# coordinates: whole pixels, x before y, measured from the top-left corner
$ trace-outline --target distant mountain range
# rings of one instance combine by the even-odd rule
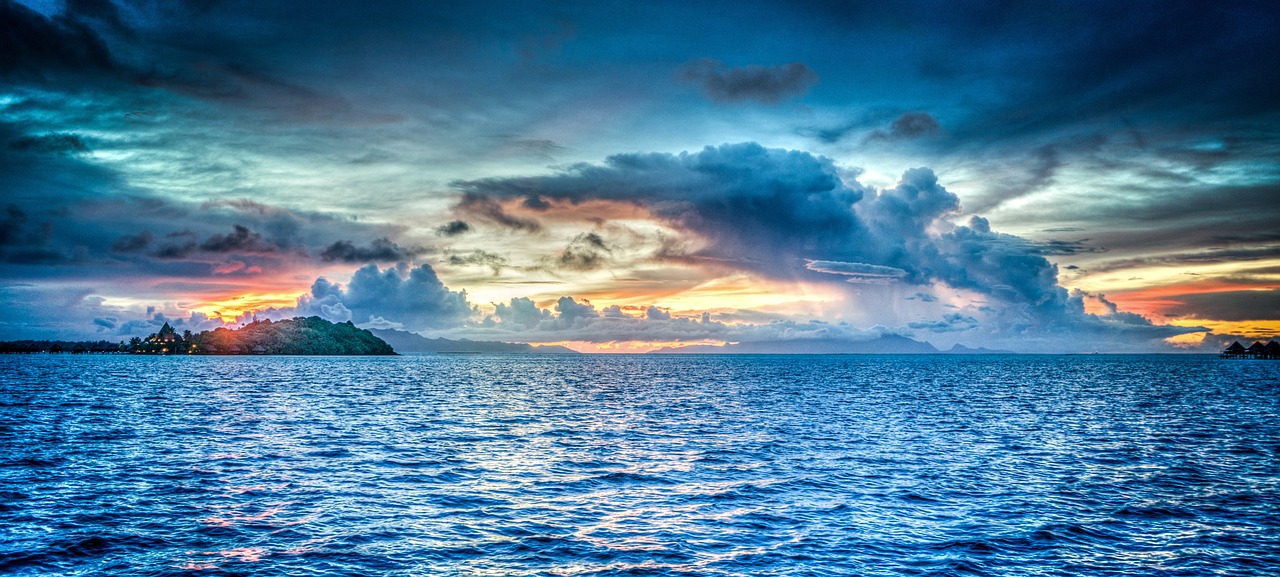
[[[666,347],[651,352],[659,354],[938,354],[943,353],[931,344],[898,335],[886,334],[874,339],[862,341],[854,341],[835,339],[815,339],[749,342],[722,345],[696,345],[681,347]],[[1005,354],[1009,352],[982,348],[974,349],[957,344],[944,354]]]
[[[971,348],[957,343],[945,352],[945,354],[1016,354],[1011,351],[996,349],[990,349],[982,347],[976,348]]]
[[[877,338],[864,341],[829,339],[783,340],[717,345],[693,345],[682,347],[666,347],[651,353],[666,354],[1008,354],[1008,351],[966,347],[958,344],[945,351],[940,351],[929,343],[898,335],[884,335]],[[454,340],[442,338],[428,338],[406,331],[387,329],[369,329],[371,333],[391,345],[397,353],[485,353],[580,354],[563,346],[549,345],[536,346],[524,343]]]
[[[715,354],[719,353],[748,354],[924,354],[939,353],[937,349],[928,343],[915,340],[898,335],[883,335],[877,338],[863,341],[852,341],[840,339],[814,339],[747,342],[720,346],[714,345],[697,345],[682,347],[666,347],[652,352],[656,353],[691,354]]]
[[[549,353],[566,354],[581,354],[562,346],[552,345],[537,346],[522,343],[475,341],[465,339],[455,340],[440,338],[427,338],[415,333],[391,329],[369,329],[371,333],[388,343],[398,353],[454,353],[458,354],[469,353],[522,353],[545,354]]]

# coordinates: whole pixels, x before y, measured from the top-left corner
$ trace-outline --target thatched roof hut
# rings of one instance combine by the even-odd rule
[[[1220,354],[1220,358],[1243,359],[1264,359],[1273,360],[1280,359],[1280,344],[1273,340],[1265,344],[1261,341],[1256,341],[1247,348],[1242,345],[1238,342],[1234,342]]]

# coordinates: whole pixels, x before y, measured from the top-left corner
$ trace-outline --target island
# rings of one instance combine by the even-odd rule
[[[277,321],[255,320],[236,329],[218,328],[196,334],[186,331],[180,335],[166,322],[158,332],[143,339],[134,338],[124,351],[134,354],[169,355],[179,354],[224,355],[396,355],[392,347],[368,331],[357,327],[351,322],[333,323],[316,316]]]

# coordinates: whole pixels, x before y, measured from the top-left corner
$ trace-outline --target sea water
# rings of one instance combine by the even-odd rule
[[[1229,361],[1197,356],[629,356],[179,357],[34,355],[0,357],[0,574],[38,575],[1276,575],[1280,568],[1280,362]]]

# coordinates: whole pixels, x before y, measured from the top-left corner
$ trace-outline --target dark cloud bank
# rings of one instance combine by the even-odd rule
[[[697,84],[711,101],[718,103],[734,103],[751,101],[767,104],[775,104],[785,99],[802,95],[813,85],[818,82],[818,75],[806,65],[798,62],[785,65],[771,66],[752,65],[738,68],[730,68],[716,60],[699,60],[686,66],[682,74],[683,80]]]

